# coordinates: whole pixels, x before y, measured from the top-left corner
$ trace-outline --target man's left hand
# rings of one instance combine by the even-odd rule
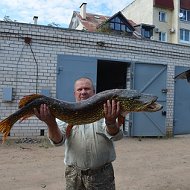
[[[104,111],[106,123],[113,124],[115,124],[120,111],[120,107],[119,102],[117,102],[114,100],[107,100],[107,103],[104,104]]]

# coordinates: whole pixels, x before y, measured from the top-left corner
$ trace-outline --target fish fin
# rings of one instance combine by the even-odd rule
[[[2,145],[4,143],[7,138],[7,137],[9,134],[12,127],[14,123],[11,122],[11,118],[9,117],[7,118],[6,118],[0,122],[0,132],[3,133],[3,138]]]
[[[20,123],[25,120],[34,115],[33,113],[30,113],[22,117],[19,121],[19,123]]]
[[[119,128],[123,123],[124,125],[125,117],[121,115],[120,115],[118,117],[118,124]]]
[[[68,138],[69,137],[71,133],[71,130],[73,127],[74,126],[69,124],[66,129],[66,138]]]
[[[27,104],[38,98],[43,97],[43,95],[37,94],[33,94],[25,96],[20,100],[19,104],[19,108],[21,108],[25,106]]]

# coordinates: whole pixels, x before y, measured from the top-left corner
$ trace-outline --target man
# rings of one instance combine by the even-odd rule
[[[46,123],[48,127],[48,136],[50,140],[54,145],[58,146],[64,144],[65,146],[65,157],[64,161],[66,166],[65,176],[66,180],[66,190],[114,190],[115,186],[114,173],[112,163],[115,160],[116,156],[113,143],[113,140],[118,140],[122,138],[123,134],[118,125],[117,120],[119,114],[120,108],[119,102],[112,101],[108,101],[104,105],[104,109],[105,119],[89,124],[74,126],[71,131],[70,136],[66,138],[66,128],[68,124],[59,120],[56,120],[51,114],[47,106],[45,105],[41,105],[39,113],[35,108],[35,113],[38,118]],[[95,90],[92,81],[88,78],[81,78],[76,80],[74,86],[74,95],[77,102],[87,99],[95,94]]]

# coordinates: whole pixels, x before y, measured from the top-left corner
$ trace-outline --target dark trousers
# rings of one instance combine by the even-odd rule
[[[92,170],[91,169],[85,170],[81,170],[74,166],[67,166],[65,171],[66,185],[66,190],[115,190],[115,185],[114,172],[113,167],[111,163],[107,164],[105,164],[105,165],[99,168]]]

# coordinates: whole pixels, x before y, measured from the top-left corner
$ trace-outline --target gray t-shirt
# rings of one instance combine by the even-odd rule
[[[108,133],[107,132],[104,118],[96,122],[89,124],[81,125],[77,125],[73,127],[70,135],[68,139],[65,136],[66,128],[68,124],[64,122],[57,119],[57,123],[63,135],[63,142],[54,145],[59,146],[63,144],[65,145],[65,157],[64,161],[66,165],[74,165],[81,169],[85,170],[90,168],[91,169],[99,167],[105,164],[105,163],[109,163],[115,160],[116,159],[116,155],[114,146],[113,141],[118,140],[119,140],[123,137],[123,133],[121,129],[115,136],[112,136]],[[51,140],[50,141],[54,144]]]

